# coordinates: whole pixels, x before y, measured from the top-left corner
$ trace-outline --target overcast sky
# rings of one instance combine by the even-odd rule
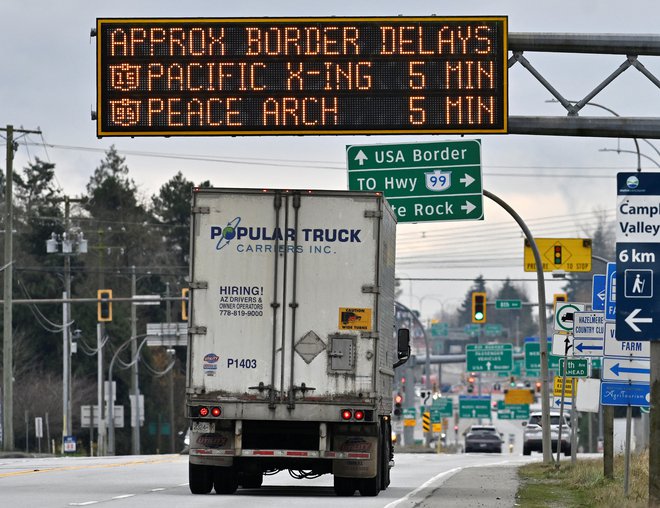
[[[85,0],[0,0],[0,124],[42,130],[44,136],[23,137],[15,160],[18,169],[37,156],[55,163],[58,183],[66,195],[80,195],[104,152],[112,143],[126,156],[131,175],[145,196],[149,196],[179,171],[196,183],[209,179],[214,186],[347,189],[345,145],[445,140],[452,136],[363,136],[224,138],[95,138],[96,126],[89,116],[96,102],[95,40],[89,37],[97,17],[229,17],[294,16],[487,15],[508,16],[509,32],[543,32],[657,34],[660,11],[658,0],[621,0],[529,2],[519,1],[392,1],[364,2],[337,0],[328,3],[278,0],[231,2],[214,1],[126,0],[101,1]],[[636,169],[636,157],[631,154],[600,151],[606,149],[635,150],[631,140],[506,135],[465,136],[482,139],[483,187],[504,199],[521,214],[537,237],[584,237],[595,223],[595,211],[614,217],[616,171]],[[402,277],[431,277],[440,281],[404,283],[403,304],[419,307],[422,298],[424,318],[444,305],[451,308],[463,297],[473,278],[482,273],[495,291],[504,277],[531,279],[522,269],[522,237],[515,223],[493,203],[485,199],[485,220],[480,222],[404,224],[398,226],[397,274]],[[580,100],[625,60],[620,56],[525,53],[527,57],[567,99]],[[660,116],[660,90],[635,69],[629,69],[593,100],[626,116]],[[562,106],[545,102],[551,95],[520,65],[509,69],[509,106],[511,115],[564,115]],[[656,76],[660,76],[660,58],[639,58]],[[660,155],[642,142],[642,151],[660,163]],[[597,108],[586,108],[582,115],[608,115]],[[524,284],[532,300],[536,301],[535,284]],[[560,289],[559,282],[548,283],[548,296]],[[642,160],[643,169],[657,169],[651,161]],[[50,147],[39,146],[44,140]]]

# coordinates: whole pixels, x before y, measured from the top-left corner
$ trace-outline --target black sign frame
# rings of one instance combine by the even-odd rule
[[[97,136],[339,135],[508,133],[508,18],[504,16],[470,17],[426,17],[169,18],[97,18]]]

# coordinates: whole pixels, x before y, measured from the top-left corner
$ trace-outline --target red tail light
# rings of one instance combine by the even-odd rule
[[[199,416],[204,417],[205,417],[209,415],[209,409],[206,407],[200,407],[198,412]]]
[[[356,420],[363,420],[365,415],[363,410],[356,410],[354,414],[355,421]]]
[[[342,410],[341,415],[342,419],[345,420],[350,420],[352,416],[352,414],[351,410],[345,409],[346,410]]]
[[[213,407],[211,411],[211,415],[214,417],[219,417],[221,413],[221,409],[218,407]]]

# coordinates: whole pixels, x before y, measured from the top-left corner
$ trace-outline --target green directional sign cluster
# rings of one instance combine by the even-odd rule
[[[459,418],[489,418],[491,410],[490,406],[491,400],[489,396],[459,396]]]
[[[416,417],[416,411],[415,407],[408,407],[403,409],[403,418],[406,419],[415,419]]]
[[[525,345],[525,366],[528,376],[531,376],[530,371],[541,371],[540,350],[540,342],[527,342]],[[548,359],[548,369],[555,370],[559,369],[559,364],[560,356],[549,354]],[[551,349],[549,344],[548,350]]]
[[[431,325],[431,335],[434,337],[439,336],[444,337],[448,336],[449,332],[449,324],[447,323],[435,323]]]
[[[466,346],[466,352],[467,370],[473,372],[502,371],[511,371],[513,368],[513,346],[510,344],[470,344]]]
[[[431,408],[432,411],[435,410],[439,411],[441,417],[451,417],[453,414],[453,399],[446,397],[439,397],[441,398],[434,399]]]
[[[504,401],[500,400],[497,406],[498,415],[498,419],[505,420],[527,420],[530,415],[530,409],[529,404],[505,404]]]
[[[423,143],[408,143],[388,145],[352,145],[347,147],[348,180],[349,190],[370,191],[381,191],[395,211],[399,222],[415,222],[483,219],[483,189],[481,173],[481,145],[479,140],[451,141]]]
[[[501,324],[485,324],[484,327],[484,334],[488,336],[496,336],[501,334],[503,330],[503,328]]]

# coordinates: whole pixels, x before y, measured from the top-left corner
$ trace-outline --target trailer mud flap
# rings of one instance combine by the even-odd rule
[[[355,454],[359,457],[359,453],[369,454],[366,459],[355,458],[347,460],[333,460],[333,474],[341,477],[358,478],[373,478],[377,473],[378,449],[378,437],[354,436],[335,436],[335,451]]]

